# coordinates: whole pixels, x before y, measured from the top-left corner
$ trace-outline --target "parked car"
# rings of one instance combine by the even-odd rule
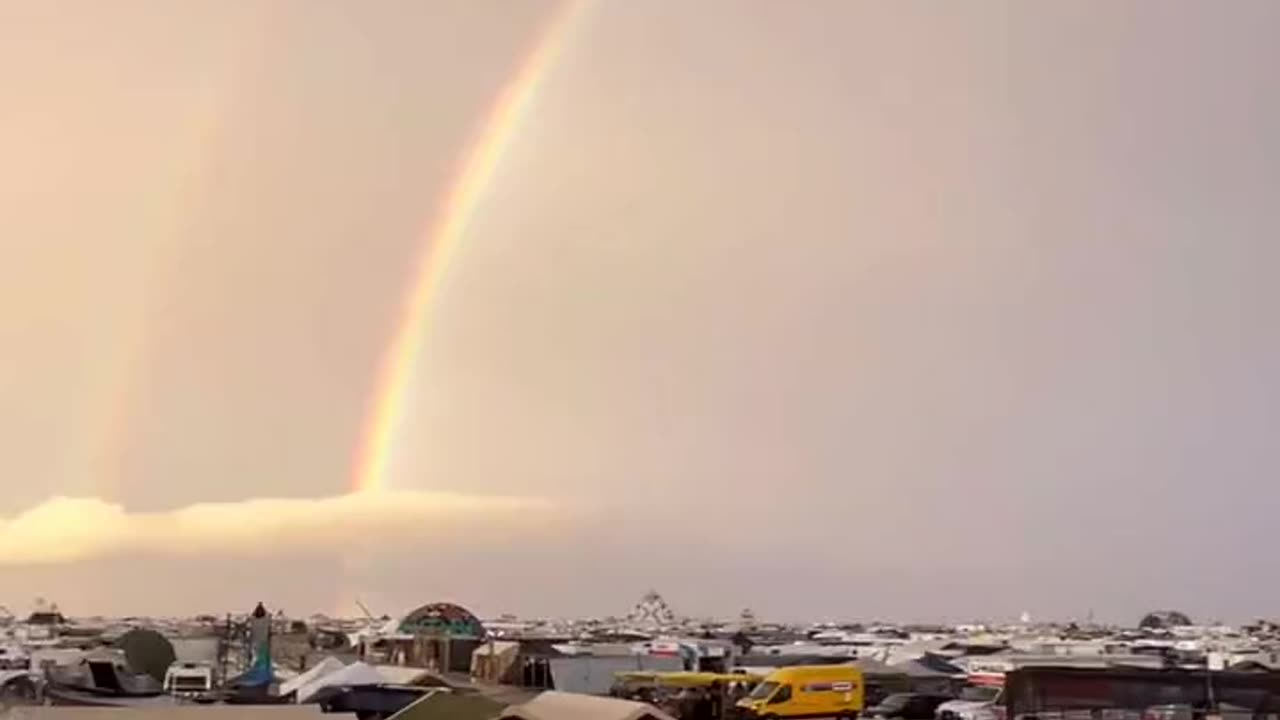
[[[931,720],[934,716],[938,706],[952,698],[942,696],[913,693],[896,693],[888,696],[881,702],[867,710],[866,714],[871,717],[886,718],[899,718],[903,720]]]
[[[1193,709],[1190,705],[1182,704],[1165,704],[1147,707],[1142,714],[1142,720],[1193,720],[1195,713]]]
[[[950,700],[939,705],[935,712],[936,720],[1003,720],[1004,708],[1000,704],[1002,697],[1002,689],[997,686],[965,686],[958,699]]]

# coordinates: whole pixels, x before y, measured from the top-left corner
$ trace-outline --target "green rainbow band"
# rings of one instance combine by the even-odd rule
[[[435,221],[424,233],[424,249],[418,263],[415,281],[405,298],[395,332],[383,358],[375,392],[353,468],[352,488],[357,491],[370,491],[385,487],[393,442],[404,414],[404,400],[428,332],[431,306],[487,188],[491,185],[502,157],[532,105],[532,101],[563,46],[571,26],[582,13],[583,3],[571,0],[560,5],[535,44],[496,99],[475,141],[465,154]]]

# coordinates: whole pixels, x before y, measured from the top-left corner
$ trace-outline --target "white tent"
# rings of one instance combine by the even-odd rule
[[[302,688],[313,684],[322,678],[343,669],[345,664],[332,656],[328,656],[307,671],[286,682],[282,683],[279,689],[279,695],[284,696],[297,691]]]
[[[433,676],[432,672],[424,668],[381,664],[373,666],[385,679],[388,684],[417,686],[424,680]]]
[[[523,704],[509,707],[502,715],[500,720],[674,720],[669,715],[648,704],[611,698],[571,693],[548,691]]]
[[[389,680],[375,668],[363,662],[357,662],[330,673],[321,676],[296,688],[296,702],[303,703],[311,701],[318,693],[327,688],[386,684]]]

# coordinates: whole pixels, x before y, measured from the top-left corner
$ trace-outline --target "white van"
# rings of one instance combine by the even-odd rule
[[[201,663],[174,663],[168,669],[165,676],[164,687],[165,692],[176,697],[192,698],[202,696],[212,692],[214,685],[214,674],[211,666]]]

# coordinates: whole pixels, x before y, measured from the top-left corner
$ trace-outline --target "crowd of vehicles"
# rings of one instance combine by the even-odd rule
[[[742,673],[677,672],[627,672],[618,674],[611,692],[612,696],[649,703],[682,720],[725,720],[734,715],[733,709],[738,700],[748,696],[764,678],[759,675]]]
[[[889,720],[999,720],[1001,689],[993,686],[965,686],[957,697],[941,694],[902,692],[889,694],[873,705],[867,706],[868,686],[862,671],[852,665],[805,665],[779,668],[768,673],[646,672],[619,672],[611,692],[613,696],[650,703],[681,720],[807,720],[819,718],[850,720],[861,717]]]

